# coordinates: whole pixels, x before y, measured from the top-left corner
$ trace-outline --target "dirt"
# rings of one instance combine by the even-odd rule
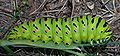
[[[19,24],[20,24],[21,20],[23,23],[23,21],[36,18],[37,17],[41,18],[42,17],[52,17],[56,18],[60,17],[64,18],[69,17],[73,18],[73,17],[85,15],[98,15],[105,19],[109,24],[113,32],[113,34],[112,41],[115,42],[120,42],[120,0],[0,0],[0,37],[1,39],[5,37],[8,31],[10,30],[11,26],[13,26]],[[99,56],[120,56],[120,45],[111,45],[113,44],[109,45],[104,49],[100,51]],[[38,56],[43,55],[43,56],[47,54],[44,52],[42,53],[39,49],[35,49],[30,51],[25,48],[17,48],[16,47],[15,52],[18,54],[22,56],[24,56],[23,53],[26,53],[24,54],[29,56],[32,55]],[[4,52],[0,51],[0,55],[6,55],[5,50]],[[16,19],[12,18],[13,17],[10,17],[14,15],[16,15]],[[64,54],[59,53],[59,55],[63,55],[64,56]],[[30,54],[25,54],[27,53],[32,53]],[[17,6],[17,9],[20,9],[18,10],[16,10],[16,9]],[[0,50],[3,50],[1,47]],[[34,50],[36,50],[38,50],[35,52]],[[18,51],[19,50],[21,51]]]

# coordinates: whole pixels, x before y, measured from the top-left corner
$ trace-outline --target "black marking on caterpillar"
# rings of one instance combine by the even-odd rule
[[[54,43],[59,45],[62,41],[65,45],[71,45],[73,43],[89,43],[91,44],[95,42],[96,43],[102,43],[111,38],[112,32],[110,29],[110,28],[105,20],[101,18],[98,16],[93,16],[95,17],[89,16],[83,16],[81,17],[75,17],[71,19],[72,18],[61,19],[63,18],[52,19],[54,18],[40,18],[42,19],[37,18],[33,21],[31,20],[28,22],[24,22],[24,23],[14,27],[11,31],[7,36],[7,38],[8,40],[13,39],[25,39],[33,41],[31,42],[42,41],[44,43],[48,43],[49,41],[53,41]]]

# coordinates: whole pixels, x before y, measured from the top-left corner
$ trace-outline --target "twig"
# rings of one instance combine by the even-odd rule
[[[55,16],[45,15],[42,17],[50,17],[55,18]]]
[[[19,49],[14,52],[15,53],[16,53],[22,50],[23,49]]]
[[[41,55],[45,56],[45,54],[38,50],[38,51]]]
[[[48,11],[42,11],[42,13],[47,13],[54,12],[58,12],[60,10],[50,10]]]
[[[107,53],[108,55],[113,56],[115,56],[111,53]]]
[[[115,13],[117,13],[117,11],[115,5],[115,0],[113,0],[113,5]]]
[[[10,14],[4,12],[0,12],[0,14],[2,14],[10,17],[12,18],[14,17]]]
[[[76,1],[72,0],[72,10],[71,17],[72,19],[74,12],[74,8],[75,2]]]
[[[54,49],[50,52],[50,55],[53,53]]]
[[[105,12],[101,15],[102,17],[110,11],[107,11]]]
[[[14,10],[17,10],[18,9],[17,0],[13,0]],[[14,15],[16,15],[16,11],[14,11]]]
[[[76,49],[80,51],[81,51],[81,50],[78,46]]]
[[[7,54],[1,53],[0,54],[2,56],[7,56]]]
[[[77,52],[70,50],[61,50],[63,51],[74,54],[80,56],[86,56],[84,55],[86,54]]]
[[[116,7],[116,9],[120,8],[120,5]]]
[[[57,14],[57,17],[60,13],[64,8],[68,0],[66,0],[64,4]]]
[[[111,11],[110,10],[105,4],[106,2],[107,5],[106,1],[104,4],[104,2],[105,1],[101,0],[104,5],[108,11],[114,15],[115,14]],[[108,2],[110,0],[107,1]]]
[[[112,35],[115,37],[120,38],[120,36],[118,35]],[[118,26],[119,26],[119,25],[118,24]]]
[[[0,6],[0,10],[4,11],[5,12],[12,13],[14,11],[11,9],[5,8]]]
[[[16,9],[17,7],[18,9],[18,5],[17,0],[15,0]]]
[[[110,48],[115,48],[113,49],[117,48],[119,48],[115,46],[113,47],[105,47],[109,49]]]
[[[44,13],[49,13],[54,12],[58,12],[60,10],[51,10],[47,11],[42,11],[43,14]],[[37,13],[41,13],[41,12],[35,12],[35,15]]]
[[[105,5],[111,0],[107,0],[104,4]]]
[[[107,4],[109,0],[106,0],[108,1],[104,3],[103,0],[101,0],[104,5],[109,12],[113,14],[111,15],[114,16],[116,14],[110,10],[105,4]],[[110,24],[114,21],[113,18],[110,19],[106,21],[110,21],[109,24]],[[113,0],[113,2],[114,2],[114,1]]]
[[[99,10],[107,12],[107,10],[99,8],[98,7]]]
[[[42,10],[47,1],[48,0],[44,0],[43,2],[36,10],[29,14],[29,16],[33,14],[39,10],[39,9]]]

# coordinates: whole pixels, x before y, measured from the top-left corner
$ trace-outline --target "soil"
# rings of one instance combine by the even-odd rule
[[[120,42],[120,0],[0,0],[0,39],[4,38],[12,26],[19,24],[21,23],[19,22],[24,22],[26,20],[35,19],[33,18],[40,17],[38,18],[45,17],[50,17],[57,18],[61,17],[63,18],[70,17],[72,18],[77,16],[88,15],[98,15],[105,19],[109,24],[113,32],[112,39],[113,42]],[[42,49],[42,51],[41,52],[41,48],[12,48],[17,55],[22,56],[36,56],[53,55],[60,55],[65,56],[65,54],[61,52],[54,50],[52,50],[52,53],[46,53],[46,50],[51,51],[51,49]],[[120,56],[120,45],[116,45],[110,44],[112,45],[106,45],[108,46],[101,50],[100,50],[98,55],[101,56]],[[0,55],[5,56],[9,55],[4,51],[4,49],[3,48],[0,48]],[[15,17],[16,18],[12,18],[13,14]]]

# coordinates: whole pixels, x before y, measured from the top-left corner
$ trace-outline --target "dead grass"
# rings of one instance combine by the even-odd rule
[[[71,17],[71,18],[76,16],[87,15],[98,15],[104,18],[105,18],[105,19],[109,24],[113,32],[113,36],[112,41],[116,42],[119,41],[120,43],[120,0],[0,0],[0,38],[1,38],[5,37],[5,35],[9,29],[11,25],[12,26],[20,23],[20,21],[24,21],[26,19],[23,19],[24,17],[29,19],[26,20],[29,20],[30,18],[43,17],[52,17],[56,18],[60,17],[64,18],[65,17]],[[38,49],[34,49],[34,47],[31,51],[26,49],[30,49],[28,48],[17,48],[13,51],[16,53],[21,56],[26,56],[26,55],[30,56],[31,55],[40,56],[40,55],[42,56],[47,55],[46,52],[46,49],[42,49],[45,51],[43,52],[42,52]],[[120,45],[108,45],[105,49],[100,51],[99,56],[120,56]],[[20,11],[19,15],[18,16],[17,15],[18,19],[12,19],[11,16],[16,14],[16,7],[19,7]],[[7,55],[7,54],[3,52],[5,51],[0,48],[1,51],[0,51],[0,55]],[[60,53],[56,53],[64,56],[62,52],[62,54]],[[53,53],[56,51],[54,50],[52,50],[52,53]],[[51,54],[51,53],[49,54],[47,54],[50,55]],[[54,55],[56,54],[53,54],[53,56]]]

